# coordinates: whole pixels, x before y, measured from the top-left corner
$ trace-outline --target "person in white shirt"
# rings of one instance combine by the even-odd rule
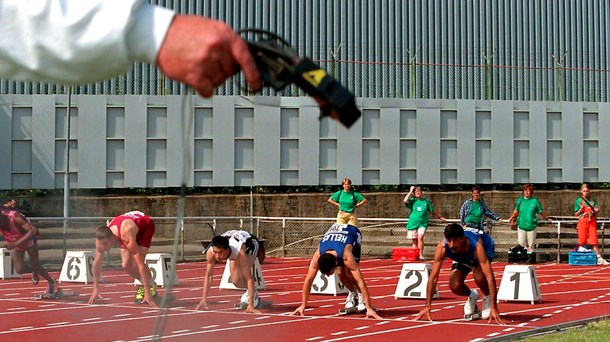
[[[211,97],[215,89],[236,72],[243,70],[249,85],[254,92],[262,87],[261,77],[245,41],[225,23],[201,16],[181,15],[162,7],[149,4],[141,0],[3,0],[0,4],[0,26],[2,30],[0,37],[0,78],[27,81],[44,81],[69,84],[81,84],[104,80],[126,72],[137,61],[157,65],[167,77],[191,86],[202,96]]]

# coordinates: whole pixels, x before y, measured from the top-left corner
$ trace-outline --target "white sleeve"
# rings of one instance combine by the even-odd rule
[[[0,6],[0,78],[17,80],[46,81],[61,83],[83,83],[99,81],[127,72],[136,60],[153,64],[175,13],[162,7],[151,5],[140,0],[1,0]]]

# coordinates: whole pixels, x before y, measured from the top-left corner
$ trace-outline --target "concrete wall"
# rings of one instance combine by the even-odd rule
[[[138,196],[122,197],[108,196],[88,197],[72,197],[72,209],[70,217],[110,217],[131,210],[141,210],[152,216],[163,217],[171,217],[176,215],[176,204],[177,196]],[[275,217],[333,217],[337,214],[335,209],[326,202],[331,193],[309,193],[307,194],[267,194],[253,195],[253,215]],[[186,198],[186,216],[250,216],[250,195],[193,195]],[[359,217],[380,218],[401,218],[407,216],[407,211],[402,203],[405,193],[387,193],[363,193],[368,200],[367,204],[358,210]],[[541,202],[546,212],[552,216],[573,216],[573,202],[580,195],[577,189],[561,191],[535,191],[535,195]],[[43,217],[52,216],[63,216],[62,197],[29,197],[16,199],[19,205],[25,209],[29,216]],[[439,211],[448,218],[458,218],[460,207],[463,201],[470,197],[470,192],[424,192],[424,196],[430,197]],[[519,191],[489,191],[483,193],[485,201],[492,210],[505,219],[510,215],[516,199],[522,193]],[[605,205],[610,202],[610,190],[594,190],[593,195],[597,198],[601,208],[601,216],[605,217],[609,215]]]

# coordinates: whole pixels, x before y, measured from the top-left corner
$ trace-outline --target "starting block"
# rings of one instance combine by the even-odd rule
[[[335,295],[347,293],[348,289],[342,284],[336,272],[331,275],[332,276],[327,276],[318,271],[316,275],[312,284],[311,291],[312,294],[328,294]]]
[[[542,301],[541,293],[534,266],[528,265],[507,265],[504,270],[497,298],[498,300],[513,301],[530,301],[533,305],[535,301]]]
[[[424,263],[404,263],[402,269],[398,282],[394,297],[397,298],[425,299],[427,295],[427,285],[431,270],[431,265]],[[438,287],[434,293],[433,298],[439,298]]]
[[[17,278],[21,277],[21,274],[17,273],[14,268],[12,260],[12,256],[10,250],[4,248],[0,248],[1,257],[0,258],[0,279]]]
[[[87,284],[93,282],[92,269],[92,264],[94,256],[94,252],[90,251],[67,251],[61,271],[59,279],[59,282],[75,282]]]
[[[255,264],[253,265],[252,272],[254,279],[255,285],[255,289],[262,290],[266,289],[266,285],[262,270],[258,259],[255,259]],[[245,290],[245,288],[239,288],[234,285],[231,280],[230,263],[228,259],[226,264],[221,280],[219,287],[221,289],[234,289]]]
[[[146,265],[149,267],[151,274],[151,279],[159,286],[164,287],[169,285],[171,272],[173,272],[171,265],[172,265],[172,255],[168,253],[150,253],[146,255],[145,260]],[[174,281],[172,285],[179,285],[179,279],[176,273],[174,276]],[[134,282],[135,285],[141,285],[140,281],[136,279]]]

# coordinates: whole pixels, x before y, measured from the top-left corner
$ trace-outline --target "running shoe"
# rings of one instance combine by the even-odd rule
[[[39,274],[38,276],[37,272],[32,272],[32,283],[35,285],[39,283]]]
[[[354,292],[349,291],[347,296],[345,304],[345,309],[350,309],[356,306],[356,302],[355,304],[357,294]]]
[[[610,264],[607,260],[603,259],[600,255],[598,255],[597,260],[597,265],[608,265]]]
[[[488,319],[490,315],[491,304],[491,300],[489,295],[485,296],[484,296],[482,300],[482,312],[481,314],[483,319]]]
[[[151,297],[155,298],[157,295],[157,287],[156,283],[153,283],[150,287],[150,289]]]
[[[249,301],[249,298],[248,291],[245,291],[242,295],[240,299],[240,304],[243,304],[248,305]],[[260,302],[260,298],[259,298],[257,290],[255,288],[254,295],[254,299],[253,304],[256,309],[259,306]]]
[[[57,286],[57,282],[53,279],[51,283],[50,281],[48,287],[47,292],[49,295],[53,295],[55,292]]]
[[[365,311],[366,309],[366,307],[364,299],[362,293],[358,292],[357,299],[358,300],[357,309],[359,311]]]
[[[476,303],[478,299],[478,294],[476,290],[472,289],[470,294],[464,306],[464,315],[467,316],[472,315],[476,310]]]
[[[143,299],[144,299],[145,291],[143,286],[139,286],[136,292],[135,301],[136,304],[142,303]]]

